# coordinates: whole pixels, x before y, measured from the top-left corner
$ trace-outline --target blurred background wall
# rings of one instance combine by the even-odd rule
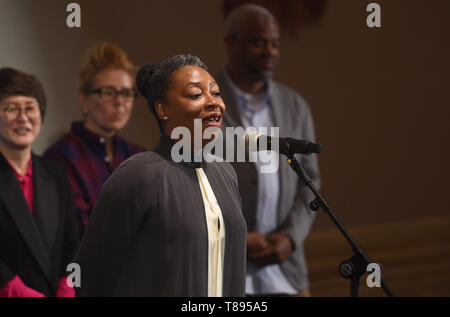
[[[275,78],[299,91],[310,102],[316,125],[317,141],[324,144],[324,152],[319,156],[323,180],[323,193],[354,238],[365,248],[373,259],[384,264],[383,278],[398,296],[450,296],[450,209],[447,196],[450,192],[449,110],[450,2],[443,0],[423,1],[419,0],[375,1],[348,0],[344,1],[330,0],[324,4],[321,18],[289,31],[283,38],[281,64]],[[81,5],[82,28],[66,27],[66,7],[72,1],[52,0],[0,0],[0,67],[9,66],[37,75],[43,83],[48,96],[48,111],[41,135],[33,149],[40,154],[53,142],[68,131],[72,121],[81,118],[77,93],[77,71],[85,50],[96,40],[109,40],[123,47],[135,64],[140,65],[180,53],[190,53],[200,56],[214,74],[221,69],[226,60],[223,42],[224,22],[224,2],[217,0],[170,1],[120,0],[74,1]],[[337,276],[338,263],[352,255],[351,250],[327,216],[319,211],[311,234],[306,243],[313,296],[349,296],[348,282]],[[146,148],[152,148],[159,138],[158,128],[142,97],[136,101],[133,116],[122,134]],[[374,1],[381,5],[382,28],[368,29],[366,6]],[[363,278],[362,296],[383,296],[381,289],[368,289]]]

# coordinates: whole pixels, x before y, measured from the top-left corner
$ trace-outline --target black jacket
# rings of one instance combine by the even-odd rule
[[[25,285],[47,296],[56,296],[58,280],[67,275],[66,268],[72,261],[78,247],[78,235],[70,188],[64,170],[56,163],[33,155],[34,207],[34,213],[31,213],[15,175],[5,158],[0,153],[0,289],[17,274],[25,284]]]

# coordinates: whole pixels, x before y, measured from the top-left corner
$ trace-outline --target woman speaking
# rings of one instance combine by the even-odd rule
[[[210,127],[220,127],[225,106],[221,98],[218,85],[208,72],[206,67],[197,57],[189,55],[178,55],[165,60],[142,67],[137,75],[137,85],[142,95],[146,98],[162,132],[159,145],[153,150],[135,155],[118,167],[104,185],[75,261],[81,266],[81,288],[77,289],[78,296],[244,296],[246,255],[246,225],[242,214],[236,174],[229,163],[183,161],[179,163],[172,159],[171,150],[176,141],[169,138],[176,127],[186,127],[194,136],[194,119],[201,119],[203,131]],[[194,153],[194,149],[184,149]],[[205,139],[201,146],[207,145]]]

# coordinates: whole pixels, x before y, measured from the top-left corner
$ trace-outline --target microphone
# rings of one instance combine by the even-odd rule
[[[288,156],[297,153],[302,154],[321,153],[323,146],[320,144],[314,143],[306,140],[290,138],[291,137],[283,138],[279,138],[267,136],[256,132],[244,134],[245,142],[245,146],[246,150],[253,152],[258,151],[272,150]],[[278,143],[278,150],[276,147],[276,143]],[[275,143],[275,146],[272,144]]]

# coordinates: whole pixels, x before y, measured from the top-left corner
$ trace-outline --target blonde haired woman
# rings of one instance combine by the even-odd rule
[[[115,168],[127,158],[144,150],[117,135],[119,131],[126,125],[130,117],[133,105],[137,92],[134,82],[135,68],[123,50],[114,44],[104,42],[96,44],[90,48],[82,65],[79,75],[79,89],[80,101],[83,114],[84,122],[74,122],[69,134],[65,136],[48,149],[45,156],[60,160],[64,164],[71,186],[81,233],[83,233],[102,186]]]

